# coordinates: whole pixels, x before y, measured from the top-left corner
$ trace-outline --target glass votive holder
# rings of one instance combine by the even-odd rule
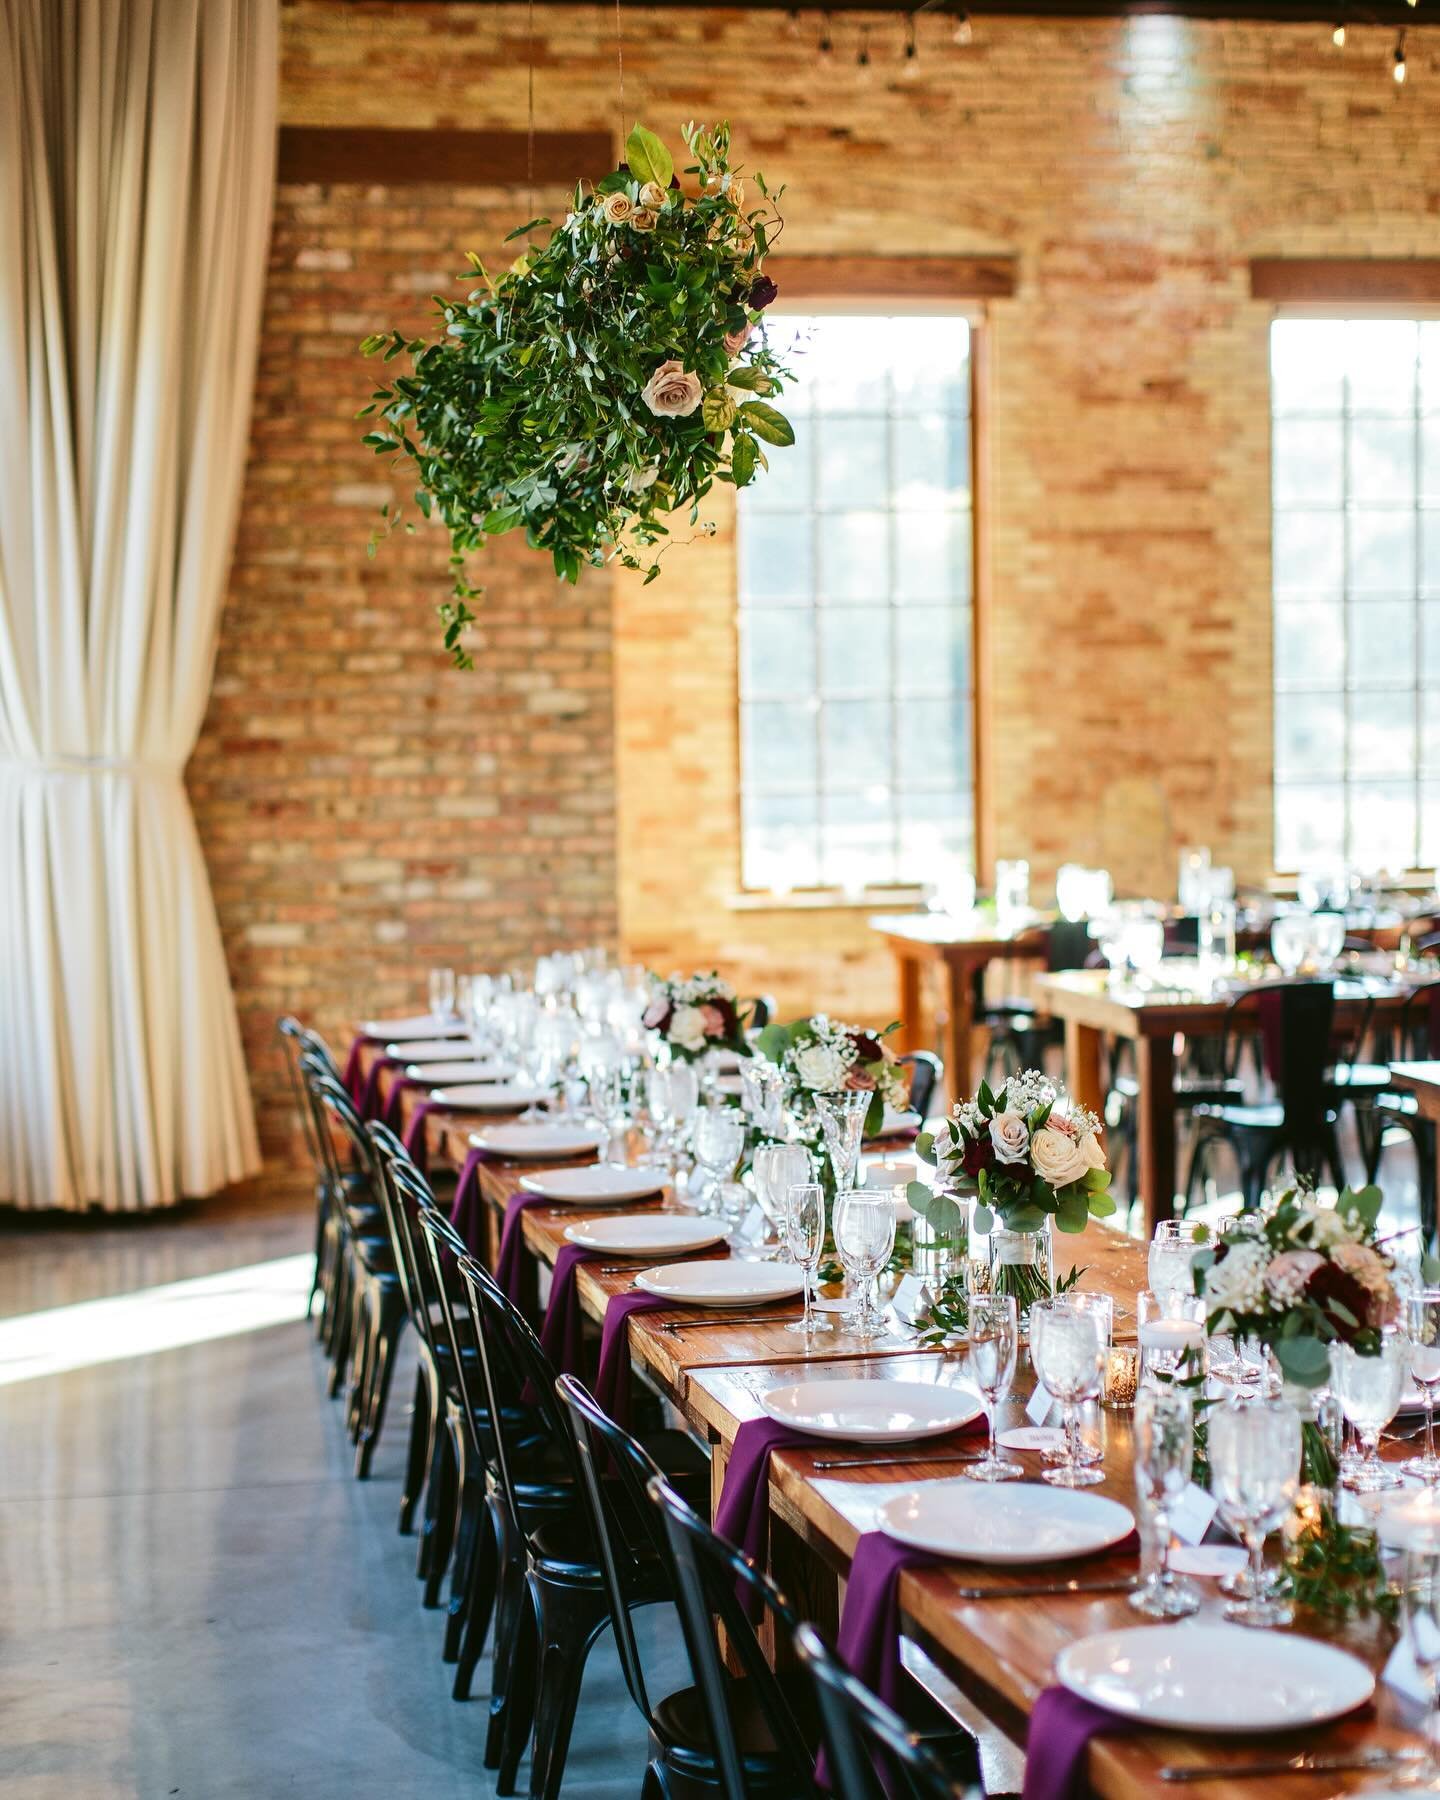
[[[1134,1346],[1113,1346],[1109,1349],[1103,1375],[1102,1404],[1112,1410],[1124,1410],[1134,1406],[1139,1377],[1139,1351]]]
[[[1203,1299],[1173,1292],[1162,1294],[1144,1291],[1137,1296],[1137,1339],[1139,1348],[1141,1380],[1157,1375],[1172,1378],[1206,1373],[1206,1318]]]
[[[1065,1296],[1066,1302],[1077,1310],[1089,1313],[1099,1319],[1102,1342],[1108,1347],[1113,1342],[1114,1328],[1114,1301],[1111,1295],[1104,1293],[1079,1292],[1072,1289]]]

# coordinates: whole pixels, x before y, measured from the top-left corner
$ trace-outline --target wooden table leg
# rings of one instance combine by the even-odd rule
[[[922,989],[920,960],[897,949],[894,953],[898,980],[898,1010],[896,1016],[900,1022],[901,1030],[897,1035],[899,1048],[906,1053],[923,1047],[921,1028]]]
[[[1141,1037],[1137,1044],[1137,1071],[1139,1086],[1138,1178],[1147,1238],[1153,1235],[1155,1223],[1174,1215],[1176,1180],[1176,1128],[1173,1084],[1175,1067],[1173,1034]]]
[[[967,963],[946,959],[946,998],[947,1014],[942,1043],[947,1091],[952,1102],[969,1098],[978,1086],[978,1077],[973,1066],[974,1046],[974,1010],[971,966]]]
[[[1067,1019],[1064,1027],[1066,1071],[1066,1083],[1071,1096],[1077,1103],[1098,1114],[1103,1114],[1105,1098],[1102,1074],[1102,1034],[1091,1026]]]

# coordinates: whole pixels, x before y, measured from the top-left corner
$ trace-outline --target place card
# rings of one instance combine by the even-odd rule
[[[1043,1451],[1058,1450],[1064,1442],[1064,1432],[1058,1428],[1042,1426],[1024,1426],[1010,1429],[998,1435],[998,1443],[1002,1448],[1025,1451]]]
[[[1431,1701],[1431,1685],[1429,1679],[1421,1673],[1415,1662],[1408,1635],[1401,1635],[1382,1671],[1382,1681],[1405,1697],[1428,1708]]]
[[[1043,1426],[1052,1408],[1053,1400],[1048,1390],[1042,1384],[1037,1383],[1026,1405],[1026,1415],[1032,1425]]]
[[[1169,1509],[1169,1522],[1172,1534],[1184,1545],[1194,1546],[1199,1544],[1213,1521],[1217,1506],[1215,1497],[1191,1482]]]
[[[933,1302],[933,1296],[928,1285],[922,1277],[910,1272],[901,1277],[891,1297],[891,1303],[898,1317],[907,1324],[912,1324],[928,1311]]]

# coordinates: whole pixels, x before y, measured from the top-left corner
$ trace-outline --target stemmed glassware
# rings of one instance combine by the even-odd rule
[[[1193,1264],[1196,1255],[1209,1240],[1208,1227],[1191,1221],[1170,1219],[1157,1223],[1148,1254],[1148,1281],[1150,1290],[1159,1297],[1173,1293],[1194,1298]]]
[[[1263,1560],[1265,1535],[1285,1522],[1300,1486],[1301,1422],[1297,1410],[1282,1398],[1236,1398],[1212,1409],[1208,1416],[1207,1444],[1212,1486],[1222,1520],[1241,1536],[1251,1555],[1249,1594],[1226,1605],[1225,1616],[1238,1623],[1257,1627],[1289,1624],[1294,1611],[1287,1603],[1268,1596]]]
[[[889,1260],[893,1248],[896,1224],[894,1202],[889,1189],[858,1188],[838,1193],[832,1215],[832,1232],[839,1257],[857,1292],[858,1306],[846,1320],[846,1326],[863,1340],[883,1335],[887,1327],[871,1300],[871,1284]]]
[[[429,1010],[433,1018],[449,1020],[454,1014],[456,985],[454,968],[439,967],[428,970],[428,994]]]
[[[1285,977],[1293,977],[1301,967],[1309,947],[1310,935],[1309,921],[1303,914],[1291,913],[1276,917],[1271,929],[1271,951],[1275,962]]]
[[[778,1136],[782,1128],[785,1081],[783,1073],[776,1065],[757,1055],[742,1059],[740,1073],[743,1109],[757,1130],[770,1136]]]
[[[1428,1487],[1440,1484],[1440,1459],[1435,1454],[1433,1418],[1436,1386],[1440,1384],[1440,1288],[1426,1287],[1405,1300],[1405,1322],[1410,1348],[1410,1374],[1421,1394],[1425,1410],[1424,1453],[1403,1465],[1408,1472],[1418,1476]]]
[[[807,1336],[832,1330],[831,1322],[814,1317],[812,1294],[825,1239],[825,1191],[819,1183],[807,1181],[792,1184],[787,1192],[785,1218],[786,1236],[791,1257],[804,1271],[803,1319],[784,1326],[791,1333],[804,1332]]]
[[[1206,1343],[1204,1302],[1199,1298],[1179,1292],[1159,1294],[1147,1291],[1137,1295],[1136,1325],[1142,1377],[1171,1376],[1186,1372],[1198,1372],[1203,1368]]]
[[[1423,1729],[1428,1755],[1416,1773],[1416,1783],[1406,1782],[1407,1791],[1440,1792],[1440,1534],[1431,1528],[1408,1534],[1401,1578],[1401,1601],[1405,1634],[1417,1670],[1429,1685],[1429,1710]]]
[[[864,1124],[873,1096],[867,1092],[858,1091],[831,1095],[816,1095],[815,1105],[834,1171],[837,1197],[854,1186],[860,1158]]]
[[[1130,1606],[1148,1617],[1171,1618],[1186,1616],[1198,1610],[1199,1598],[1192,1585],[1175,1577],[1169,1566],[1170,1510],[1191,1481],[1194,1447],[1194,1411],[1190,1393],[1181,1387],[1154,1385],[1141,1388],[1136,1395],[1134,1418],[1134,1464],[1142,1546],[1142,1583],[1130,1599]]]
[[[654,1157],[668,1173],[673,1173],[673,1159],[670,1133],[673,1121],[671,1109],[671,1068],[667,1066],[653,1066],[646,1071],[645,1080],[646,1107],[655,1128]]]
[[[721,1184],[731,1179],[745,1144],[745,1124],[734,1108],[723,1105],[709,1105],[700,1109],[694,1126],[693,1145],[696,1159],[708,1176],[702,1210],[713,1209],[718,1199]]]
[[[600,1155],[601,1162],[624,1162],[624,1130],[627,1120],[625,1074],[620,1060],[601,1060],[592,1062],[587,1079],[588,1096],[591,1108],[606,1134]],[[616,1153],[618,1140],[620,1154]]]
[[[1410,1341],[1400,1333],[1389,1328],[1382,1332],[1379,1354],[1365,1355],[1346,1343],[1335,1342],[1330,1345],[1331,1388],[1347,1419],[1358,1433],[1360,1460],[1342,1472],[1343,1485],[1356,1492],[1373,1493],[1401,1485],[1402,1477],[1398,1470],[1378,1460],[1379,1435],[1396,1415],[1410,1365]]]
[[[782,1244],[784,1239],[787,1202],[790,1188],[807,1183],[812,1173],[809,1152],[799,1143],[762,1144],[753,1152],[752,1167],[756,1194],[760,1209]]]
[[[1042,1479],[1055,1485],[1071,1488],[1093,1485],[1103,1481],[1102,1470],[1082,1462],[1077,1447],[1079,1407],[1100,1395],[1106,1353],[1100,1317],[1091,1309],[1078,1308],[1062,1298],[1034,1304],[1030,1310],[1030,1352],[1037,1377],[1049,1393],[1061,1403],[1064,1412],[1065,1460],[1057,1467],[1044,1472]]]
[[[996,1433],[997,1408],[1010,1392],[1016,1368],[1019,1334],[1016,1299],[1010,1295],[974,1294],[969,1299],[967,1338],[969,1375],[987,1404],[988,1450],[978,1462],[961,1470],[970,1479],[991,1483],[1024,1477],[1022,1465],[1004,1458],[998,1452]]]

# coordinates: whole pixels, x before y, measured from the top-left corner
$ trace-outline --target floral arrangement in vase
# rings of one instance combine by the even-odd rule
[[[902,1111],[909,1099],[908,1075],[884,1040],[899,1027],[896,1022],[877,1033],[818,1014],[789,1024],[766,1026],[757,1036],[756,1045],[760,1053],[779,1067],[786,1078],[787,1104],[799,1117],[803,1132],[813,1118],[816,1097],[868,1091],[872,1097],[863,1128],[869,1138],[880,1133],[887,1107]]]
[[[783,225],[775,206],[782,192],[753,176],[754,197],[730,157],[730,128],[724,123],[682,131],[692,161],[683,187],[663,140],[638,123],[630,134],[620,169],[574,191],[564,219],[496,276],[471,257],[479,282],[462,299],[437,298],[440,328],[433,342],[384,331],[364,339],[362,352],[411,359],[411,371],[378,388],[359,416],[373,420],[364,441],[377,453],[412,463],[418,478],[415,501],[424,517],[438,516],[451,536],[454,595],[440,607],[445,644],[458,666],[471,666],[463,641],[479,591],[464,576],[464,558],[491,537],[522,529],[530,546],[551,556],[557,577],[574,583],[583,566],[601,566],[612,558],[654,580],[669,513],[688,507],[691,527],[699,522],[699,503],[717,481],[743,488],[766,463],[765,447],[793,444],[793,427],[771,403],[789,373],[758,327],[779,290],[763,263]],[[509,235],[526,237],[553,222],[539,217]],[[400,516],[387,506],[381,514],[387,532]]]
[[[956,1207],[956,1196],[975,1196],[974,1231],[991,1235],[991,1284],[993,1291],[1013,1293],[1023,1311],[1052,1292],[1048,1243],[1042,1235],[1049,1224],[1067,1233],[1082,1233],[1091,1217],[1110,1217],[1115,1211],[1097,1117],[1073,1101],[1040,1070],[1013,1073],[995,1092],[983,1080],[974,1099],[959,1102],[934,1134],[921,1133],[917,1153],[937,1167],[937,1184],[930,1202],[911,1202],[930,1216]]]
[[[712,1050],[725,1049],[743,1057],[752,1054],[745,1032],[746,1011],[741,1011],[733,988],[712,972],[683,978],[676,976],[667,980],[651,976],[651,997],[642,1017],[642,1028],[657,1033],[677,1059],[695,1062]]]

